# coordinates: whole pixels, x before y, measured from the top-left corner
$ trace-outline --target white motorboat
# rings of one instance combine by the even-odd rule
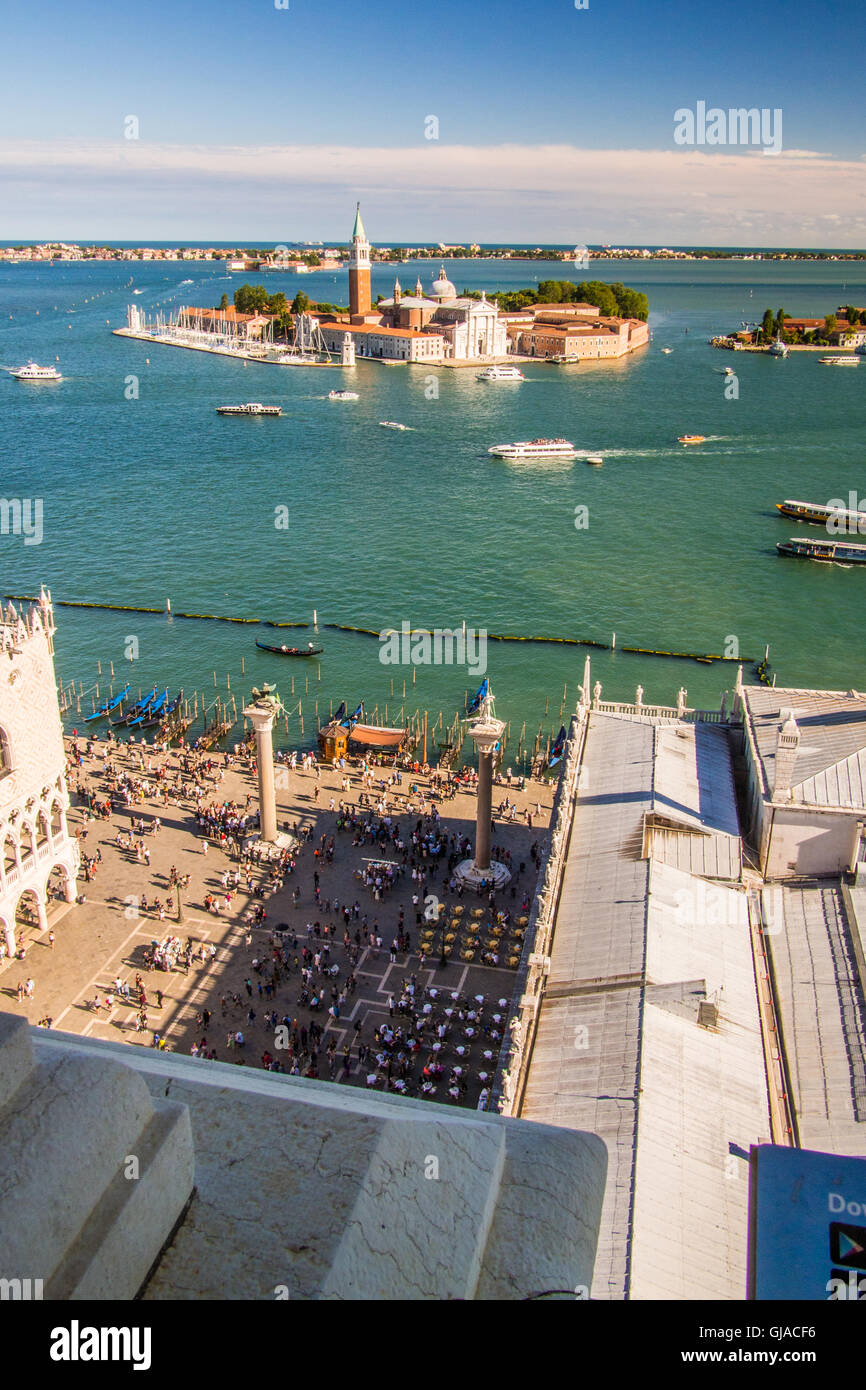
[[[828,355],[818,359],[820,365],[829,365],[849,367],[855,367],[859,365],[859,357],[852,355]]]
[[[379,421],[379,425],[383,427],[403,431],[407,430],[409,427],[404,424],[397,422],[385,420]]]
[[[669,355],[673,352],[673,349],[669,347],[663,347],[661,350],[662,354]]]
[[[19,380],[33,382],[57,382],[63,379],[56,367],[42,367],[31,360],[25,366],[15,369],[11,368],[7,369],[13,377]]]
[[[602,456],[593,455],[591,456],[587,456],[585,460],[586,464],[590,466],[599,467],[603,466],[604,461]]]
[[[329,393],[329,400],[355,400],[359,399],[359,393],[348,390],[331,390]]]
[[[576,450],[571,442],[562,438],[539,438],[529,441],[519,441],[490,447],[488,451],[490,455],[508,459],[537,458],[566,458],[575,456]]]
[[[511,381],[521,381],[525,379],[523,374],[517,367],[498,364],[494,364],[475,374],[478,381],[490,382]]]

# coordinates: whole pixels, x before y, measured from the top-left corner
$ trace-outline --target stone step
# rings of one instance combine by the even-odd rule
[[[7,1277],[42,1279],[47,1299],[134,1298],[188,1203],[194,1184],[194,1159],[189,1114],[182,1104],[152,1099],[142,1078],[118,1061],[66,1050],[60,1032],[35,1056],[30,1028],[24,1019],[0,1013],[0,1172],[6,1174],[4,1200],[0,1205],[0,1241]]]

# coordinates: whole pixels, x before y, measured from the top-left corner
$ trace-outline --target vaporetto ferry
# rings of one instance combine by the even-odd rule
[[[787,541],[777,543],[777,551],[784,556],[807,559],[829,563],[836,563],[845,565],[866,564],[866,545],[846,541],[822,540],[792,537]]]
[[[508,459],[557,458],[574,457],[577,451],[571,442],[561,438],[548,439],[538,438],[530,441],[521,441],[493,446],[487,451],[491,455]]]
[[[783,515],[811,524],[826,526],[832,522],[832,528],[837,532],[853,534],[866,534],[866,512],[828,505],[813,504],[795,500],[787,499],[775,507]]]

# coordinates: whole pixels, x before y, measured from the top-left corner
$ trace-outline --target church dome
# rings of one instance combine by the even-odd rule
[[[433,283],[431,290],[431,298],[442,301],[456,299],[457,297],[457,292],[455,287],[445,274],[444,265],[441,265],[439,276]]]

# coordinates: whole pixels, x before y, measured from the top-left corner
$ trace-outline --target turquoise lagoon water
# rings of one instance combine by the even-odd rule
[[[59,361],[65,380],[57,386],[26,386],[0,373],[3,496],[44,499],[43,543],[0,535],[0,590],[25,594],[49,584],[55,597],[122,603],[266,618],[346,623],[369,628],[466,624],[489,632],[576,637],[673,650],[719,652],[734,638],[745,658],[760,658],[767,643],[779,683],[864,688],[866,673],[860,630],[866,572],[778,559],[774,543],[801,528],[778,518],[773,503],[789,496],[819,501],[866,492],[862,452],[866,366],[850,373],[819,366],[815,353],[780,360],[712,350],[707,337],[781,306],[790,314],[822,315],[844,302],[866,303],[866,266],[848,263],[689,262],[601,263],[591,274],[642,288],[650,297],[653,343],[625,362],[564,368],[529,366],[522,386],[485,386],[471,372],[360,363],[354,371],[282,369],[117,338],[108,330],[123,324],[133,275],[143,309],[214,303],[243,280],[218,265],[82,263],[0,268],[0,364]],[[364,700],[382,714],[425,708],[447,723],[478,680],[459,669],[385,667],[372,638],[323,630],[321,671],[259,653],[253,639],[276,640],[272,629],[59,609],[57,674],[90,687],[110,665],[137,689],[159,681],[212,694],[230,684],[238,699],[255,681],[274,679],[287,704],[303,700],[306,742],[331,702]],[[530,734],[558,727],[562,701],[571,708],[583,670],[583,649],[489,644],[488,674],[514,743],[525,720]],[[693,705],[716,705],[735,668],[593,651],[592,672],[608,698],[632,698],[639,682],[648,701],[671,702],[683,684]],[[547,262],[453,262],[447,268],[458,289],[515,287],[568,272]],[[509,464],[487,456],[491,443],[550,434],[567,436],[583,454],[601,452],[606,463]],[[268,287],[345,302],[346,276],[268,276]],[[223,420],[214,407],[249,399],[282,404],[280,420]],[[412,263],[400,272],[405,288],[434,278],[438,264]],[[351,386],[361,394],[355,403],[330,403],[328,389]],[[739,399],[725,399],[724,366],[737,368]],[[390,293],[394,269],[375,268],[373,291]],[[702,448],[683,449],[675,438],[688,431],[709,436]],[[139,661],[123,660],[128,637],[138,637]],[[402,420],[412,432],[383,431],[379,419]],[[125,398],[130,374],[139,378],[139,399]],[[587,529],[574,527],[579,506],[590,509]],[[288,507],[288,529],[274,525],[279,507]]]

